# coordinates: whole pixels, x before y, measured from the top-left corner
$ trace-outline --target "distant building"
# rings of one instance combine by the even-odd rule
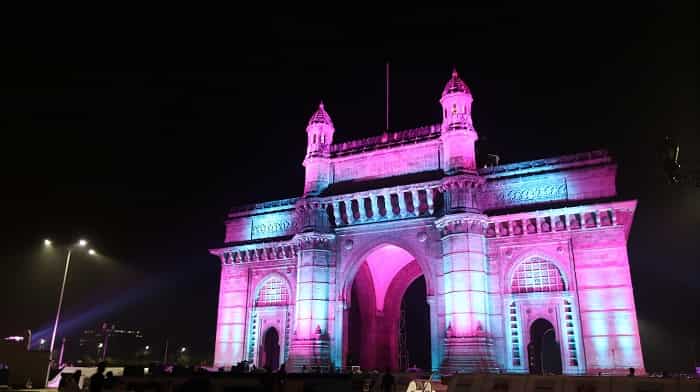
[[[114,324],[105,323],[97,328],[84,330],[80,336],[78,357],[72,359],[88,362],[98,361],[107,358],[113,361],[127,361],[135,359],[142,355],[145,349],[144,337],[140,330],[136,329],[127,329],[118,327]]]

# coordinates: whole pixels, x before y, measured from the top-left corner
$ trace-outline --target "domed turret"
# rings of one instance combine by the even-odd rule
[[[442,108],[442,137],[444,153],[443,167],[447,173],[474,172],[476,167],[474,144],[478,137],[472,123],[471,112],[471,106],[473,99],[470,91],[466,84],[459,76],[455,68],[443,91],[440,101]]]
[[[306,128],[307,136],[307,150],[305,159],[303,163],[306,169],[305,194],[317,194],[324,190],[328,185],[330,180],[330,147],[333,141],[334,127],[331,118],[324,108],[323,102],[321,102],[318,108],[311,117]]]
[[[443,98],[446,95],[456,93],[463,93],[470,94],[470,91],[468,87],[464,82],[459,76],[456,70],[457,69],[453,69],[452,76],[448,82],[443,90],[442,94]]]
[[[313,124],[325,124],[333,127],[333,124],[331,118],[325,110],[323,102],[321,101],[317,110],[311,117],[308,124],[310,126]]]

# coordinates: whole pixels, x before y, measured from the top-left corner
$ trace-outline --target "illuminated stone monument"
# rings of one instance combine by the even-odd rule
[[[322,103],[308,122],[304,193],[299,197],[233,208],[226,222],[225,246],[211,250],[222,262],[215,354],[215,366],[230,366],[244,360],[273,368],[284,362],[293,371],[305,366],[347,366],[351,350],[360,354],[352,360],[366,368],[399,368],[400,301],[411,283],[423,276],[429,312],[431,368],[445,371],[540,372],[547,338],[556,346],[554,354],[566,375],[618,371],[632,367],[644,372],[626,244],[636,205],[636,201],[611,201],[616,195],[616,166],[606,152],[598,151],[478,169],[474,145],[478,137],[471,118],[472,94],[454,71],[440,98],[442,123],[334,145],[334,125]]]

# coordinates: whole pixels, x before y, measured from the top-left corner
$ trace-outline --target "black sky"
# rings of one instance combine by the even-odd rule
[[[654,152],[667,133],[680,140],[682,165],[700,168],[697,111],[697,9],[694,3],[665,6],[591,6],[587,8],[477,7],[457,9],[330,10],[326,13],[311,12],[198,10],[178,15],[143,16],[134,10],[94,13],[90,17],[31,19],[6,28],[0,65],[0,162],[2,231],[0,238],[0,334],[4,336],[48,325],[54,314],[63,260],[39,251],[45,235],[65,242],[86,235],[105,256],[98,262],[75,258],[66,294],[65,318],[91,311],[105,310],[74,325],[76,331],[106,320],[145,330],[156,348],[166,337],[205,358],[213,351],[219,264],[206,250],[222,244],[225,211],[233,205],[294,196],[302,191],[306,121],[322,98],[336,126],[336,142],[380,134],[384,123],[384,63],[391,61],[391,129],[398,130],[439,122],[439,94],[454,64],[474,94],[474,122],[481,139],[478,151],[499,153],[505,163],[601,148],[611,150],[618,162],[618,197],[640,200],[629,242],[631,266],[647,368],[691,368],[698,340],[700,191],[696,188],[667,185]]]

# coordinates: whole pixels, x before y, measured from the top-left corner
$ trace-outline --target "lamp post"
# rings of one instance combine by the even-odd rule
[[[549,329],[545,330],[541,336],[540,341],[540,354],[541,370],[543,376],[545,374],[544,369],[544,339],[545,335],[549,332],[554,332],[554,328],[547,328]]]
[[[85,239],[80,239],[77,244],[73,244],[68,247],[62,283],[60,292],[58,305],[50,342],[49,353],[49,360],[45,383],[45,385],[48,385],[49,376],[53,361],[53,353],[56,335],[60,317],[66,282],[72,253],[76,246],[80,248],[85,248],[88,244]],[[44,239],[44,247],[52,247],[52,241],[48,239]],[[89,249],[87,253],[93,257],[96,253],[93,249]]]

